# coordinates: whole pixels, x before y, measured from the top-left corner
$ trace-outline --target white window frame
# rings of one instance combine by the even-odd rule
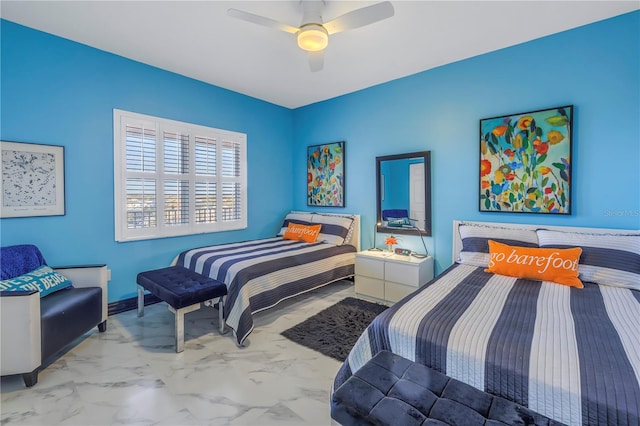
[[[213,128],[114,109],[114,201],[115,241],[122,242],[189,235],[243,229],[247,228],[247,160],[246,134]],[[187,177],[189,182],[189,223],[168,225],[164,224],[164,212],[163,181],[177,176],[164,172],[162,139],[164,132],[177,132],[189,136],[189,168],[187,174],[179,175],[183,178]],[[127,219],[127,193],[126,188],[127,178],[142,177],[156,180],[156,227],[128,228]],[[155,128],[156,136],[156,172],[135,172],[126,169],[126,137],[127,125],[143,125],[148,128]],[[195,223],[195,183],[197,178],[217,183],[217,219],[215,223]],[[216,160],[216,177],[197,177],[195,173],[195,136],[211,138],[216,140],[217,151]],[[222,183],[240,183],[240,218],[235,220],[222,220]],[[221,147],[224,142],[231,142],[239,146],[239,177],[222,177],[222,162]]]

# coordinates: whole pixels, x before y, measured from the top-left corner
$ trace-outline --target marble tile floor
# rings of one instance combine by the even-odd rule
[[[330,416],[329,400],[332,381],[341,363],[280,336],[281,332],[343,299],[354,294],[352,282],[344,281],[332,284],[281,303],[276,308],[255,315],[255,328],[244,348],[238,347],[230,333],[221,336],[218,331],[217,310],[206,308],[185,315],[185,350],[177,355],[174,348],[174,317],[164,303],[146,306],[144,318],[138,318],[134,310],[109,317],[107,332],[100,334],[95,328],[64,354],[39,373],[39,382],[33,388],[25,388],[21,376],[1,377],[0,425],[13,425],[335,425]]]

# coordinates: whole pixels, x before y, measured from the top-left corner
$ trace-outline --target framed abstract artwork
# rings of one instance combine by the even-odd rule
[[[489,118],[480,120],[480,148],[479,211],[484,212],[498,212],[552,214],[571,215],[571,161],[573,105]]]
[[[307,147],[307,206],[313,206],[340,207],[345,207],[345,141],[312,146]]]
[[[0,209],[2,218],[65,215],[64,168],[64,147],[26,143],[0,141],[1,155],[1,191],[2,202]]]

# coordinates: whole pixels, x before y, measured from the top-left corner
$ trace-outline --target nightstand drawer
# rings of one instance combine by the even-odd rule
[[[403,284],[416,288],[421,284],[419,275],[420,269],[416,264],[395,262],[386,262],[384,273],[384,279],[387,281]]]
[[[400,300],[418,289],[413,286],[409,286],[401,284],[386,281],[385,298],[386,300],[394,303]]]
[[[433,256],[422,258],[403,256],[380,251],[363,251],[356,254],[355,267],[355,290],[356,294],[389,303],[394,303],[416,290],[433,278]]]
[[[385,263],[377,259],[371,259],[356,257],[355,266],[355,274],[368,277],[380,279],[380,280],[384,279],[384,275]]]
[[[385,293],[385,283],[381,280],[359,275],[355,275],[355,291],[356,293],[380,299],[384,299]]]

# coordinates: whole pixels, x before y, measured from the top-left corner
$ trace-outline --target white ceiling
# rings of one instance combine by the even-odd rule
[[[157,67],[286,107],[295,108],[338,96],[439,66],[639,9],[640,0],[608,1],[456,1],[393,1],[395,17],[361,28],[332,35],[325,53],[324,70],[313,73],[309,71],[306,53],[297,48],[295,36],[228,17],[225,11],[232,7],[298,26],[303,18],[298,0],[281,1],[15,1],[1,0],[0,16],[5,19]],[[327,1],[323,18],[326,22],[346,12],[377,2],[365,1]]]

